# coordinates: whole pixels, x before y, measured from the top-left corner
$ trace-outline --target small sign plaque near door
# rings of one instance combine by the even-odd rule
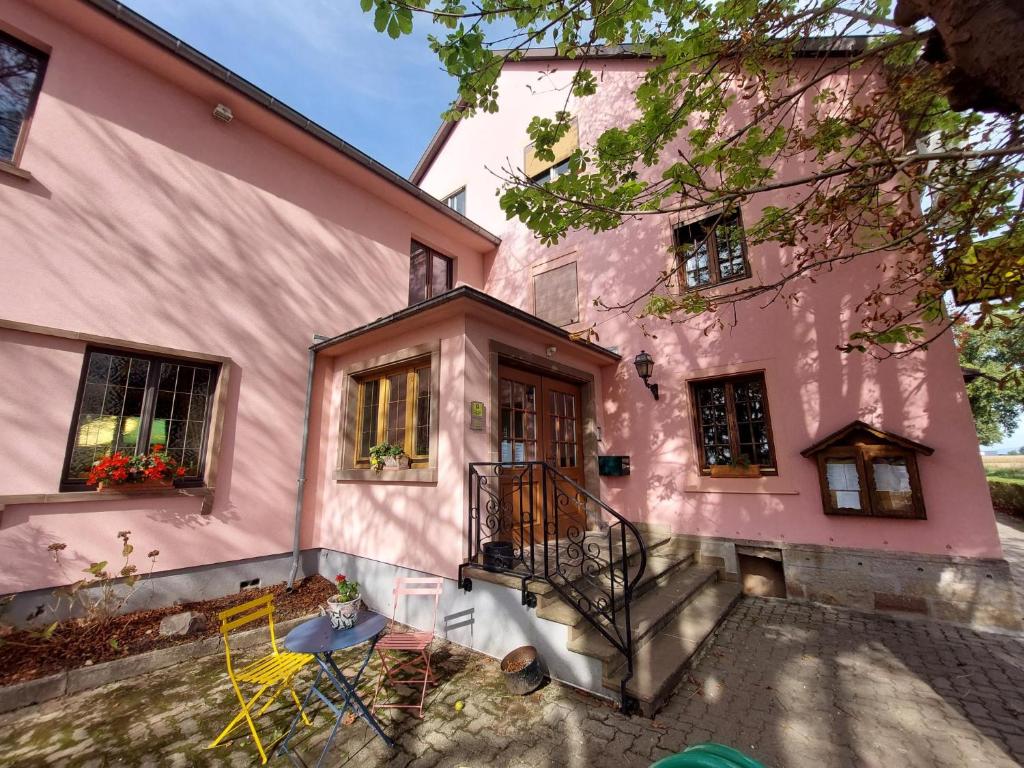
[[[483,431],[486,426],[486,412],[485,403],[478,401],[472,401],[470,404],[470,429],[476,431]]]

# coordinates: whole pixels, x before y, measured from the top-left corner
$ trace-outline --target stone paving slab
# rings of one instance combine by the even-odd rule
[[[1024,762],[1024,640],[1013,636],[981,633],[926,621],[910,621],[817,606],[746,598],[733,610],[699,661],[655,721],[622,717],[606,702],[553,683],[526,698],[507,695],[496,661],[445,643],[434,654],[443,684],[432,693],[424,721],[404,713],[384,713],[381,719],[400,747],[392,753],[360,721],[342,728],[328,763],[332,766],[587,768],[641,768],[690,744],[713,740],[736,746],[769,766],[982,766],[999,768]],[[235,704],[220,657],[209,658],[0,716],[0,766],[242,766],[259,764],[252,744],[244,736],[216,750],[203,749],[232,715]],[[329,726],[323,713],[293,742],[305,758],[316,757]],[[283,733],[295,709],[282,702],[264,720],[264,732]],[[462,713],[452,707],[459,698],[466,702]],[[289,765],[286,759],[274,758],[270,765]],[[371,694],[373,677],[367,677],[365,692]]]

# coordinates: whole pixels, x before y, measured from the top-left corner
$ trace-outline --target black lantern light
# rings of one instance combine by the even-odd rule
[[[652,375],[654,366],[654,361],[651,355],[642,350],[634,359],[634,364],[638,374],[652,394],[655,400],[659,399],[658,385],[650,383],[649,380]]]

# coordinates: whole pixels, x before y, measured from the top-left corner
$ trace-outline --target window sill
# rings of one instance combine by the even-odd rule
[[[335,481],[340,482],[389,483],[437,483],[438,475],[436,467],[427,467],[425,468],[395,469],[385,469],[379,472],[372,469],[336,469],[335,474]]]
[[[4,173],[25,180],[31,180],[34,178],[31,172],[17,166],[11,164],[4,161],[0,161],[0,173]]]
[[[206,487],[194,487],[190,488],[176,488],[156,489],[145,492],[120,493],[113,491],[105,491],[101,493],[94,491],[73,491],[54,493],[0,495],[0,513],[7,505],[22,504],[41,504],[118,501],[154,498],[183,497],[192,497],[203,498],[201,514],[205,515],[211,512],[215,488]]]

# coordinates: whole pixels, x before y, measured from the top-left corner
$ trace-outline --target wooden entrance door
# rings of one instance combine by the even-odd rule
[[[582,391],[578,384],[503,366],[499,369],[500,461],[508,463],[543,461],[557,469],[561,474],[582,486],[584,482],[582,444]],[[525,537],[534,543],[543,542],[543,481],[538,467],[531,473],[532,485],[523,484],[524,490],[509,487],[511,516],[509,521],[513,538],[519,544]],[[587,527],[585,509],[577,501],[577,492],[570,484],[559,481],[549,484],[547,503],[552,522],[554,505],[559,500],[557,537],[564,537],[570,528],[577,527],[576,537]],[[532,499],[522,498],[526,487],[533,487]],[[531,524],[529,517],[531,508],[533,512],[532,531],[527,531]]]

